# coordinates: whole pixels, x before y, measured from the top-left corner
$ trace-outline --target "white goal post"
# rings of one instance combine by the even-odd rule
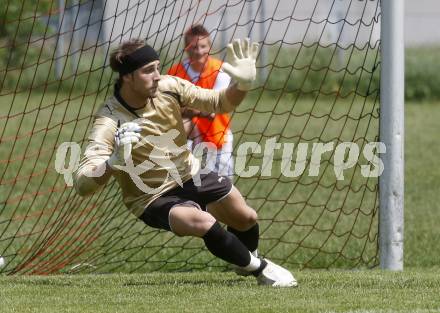
[[[379,220],[379,240],[380,268],[391,270],[403,270],[403,231],[404,221],[403,217],[404,205],[404,103],[404,38],[403,34],[404,6],[404,0],[382,0],[381,5],[381,55],[380,118],[380,141],[386,145],[387,152],[381,155],[384,166],[384,170],[379,180],[380,215]]]

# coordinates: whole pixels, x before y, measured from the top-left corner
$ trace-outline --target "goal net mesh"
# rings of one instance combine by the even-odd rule
[[[94,113],[103,101],[112,94],[115,78],[108,66],[109,52],[121,42],[130,38],[145,38],[160,54],[163,74],[173,64],[185,58],[182,33],[192,25],[201,23],[209,30],[213,45],[211,54],[224,60],[226,44],[237,38],[249,37],[262,46],[257,61],[258,83],[232,115],[232,130],[234,141],[234,158],[245,158],[246,170],[256,169],[255,175],[234,175],[234,183],[250,205],[258,212],[261,234],[260,253],[289,268],[346,268],[373,267],[378,264],[378,178],[362,175],[362,166],[370,164],[364,153],[369,144],[378,141],[379,118],[380,26],[380,2],[376,0],[286,0],[265,1],[249,0],[173,0],[17,1],[5,0],[0,10],[0,252],[6,262],[0,273],[10,274],[96,273],[227,269],[227,264],[208,253],[200,239],[178,236],[148,227],[127,211],[123,204],[119,188],[113,179],[102,189],[91,197],[81,199],[67,183],[69,174],[62,171],[75,163],[74,151],[61,149],[63,142],[75,143],[84,150]],[[335,155],[342,144],[350,141],[359,148],[359,155],[348,168],[338,172]],[[314,165],[312,156],[318,143],[334,145]],[[251,141],[261,148],[237,157],[238,147]],[[344,161],[350,160],[350,149],[342,150]],[[61,169],[56,166],[56,159],[64,160]],[[273,151],[268,159],[266,151]]]

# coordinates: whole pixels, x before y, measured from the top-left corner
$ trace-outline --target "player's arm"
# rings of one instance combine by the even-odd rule
[[[226,89],[230,85],[231,81],[231,77],[225,72],[221,70],[220,70],[217,75],[215,83],[212,89],[218,91]],[[182,115],[183,117],[187,117],[191,118],[195,116],[200,117],[211,119],[215,119],[215,113],[205,112],[204,112],[189,108],[187,108]]]
[[[83,159],[81,160],[79,168],[75,172],[73,176],[74,180],[74,186],[78,194],[82,196],[86,196],[92,194],[108,182],[114,171],[118,169],[125,164],[125,159],[131,156],[131,145],[139,142],[140,136],[140,127],[134,123],[126,123],[118,127],[117,122],[107,117],[99,117],[95,119],[89,138],[89,143],[86,148]]]
[[[82,196],[90,195],[96,191],[107,182],[112,174],[106,163],[113,151],[114,137],[117,127],[117,122],[107,117],[96,117],[92,128],[88,138],[88,143],[84,152],[84,155],[80,162],[78,169],[74,173],[73,178],[74,186],[78,194]]]

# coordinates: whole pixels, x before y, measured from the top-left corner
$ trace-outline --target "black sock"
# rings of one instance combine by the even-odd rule
[[[250,254],[248,250],[244,244],[233,234],[223,229],[217,221],[208,231],[203,237],[206,246],[211,253],[229,263],[242,267],[249,265],[251,258]]]
[[[240,241],[246,246],[248,250],[252,252],[256,250],[257,250],[259,242],[259,226],[257,222],[256,224],[246,231],[242,232],[228,226],[227,230],[237,236]]]

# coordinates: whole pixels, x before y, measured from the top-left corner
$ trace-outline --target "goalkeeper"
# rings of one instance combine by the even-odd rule
[[[124,203],[132,213],[149,226],[170,231],[179,236],[195,236],[203,239],[207,248],[212,254],[237,267],[237,272],[255,276],[259,284],[285,287],[296,286],[297,282],[289,271],[253,253],[258,248],[259,232],[256,212],[247,205],[239,191],[233,186],[229,178],[213,172],[202,173],[199,162],[186,147],[187,139],[181,116],[181,109],[189,107],[206,112],[223,113],[232,111],[244,98],[256,77],[255,59],[258,51],[258,44],[237,40],[227,46],[227,57],[222,69],[235,80],[228,88],[218,91],[203,89],[185,80],[167,75],[161,76],[159,72],[159,58],[157,52],[141,40],[131,40],[121,44],[110,56],[110,67],[120,75],[114,89],[114,96],[105,101],[95,115],[87,146],[79,167],[74,174],[74,186],[80,196],[90,195],[105,184],[113,175],[121,187]],[[228,230],[222,228],[218,222],[226,223]]]

